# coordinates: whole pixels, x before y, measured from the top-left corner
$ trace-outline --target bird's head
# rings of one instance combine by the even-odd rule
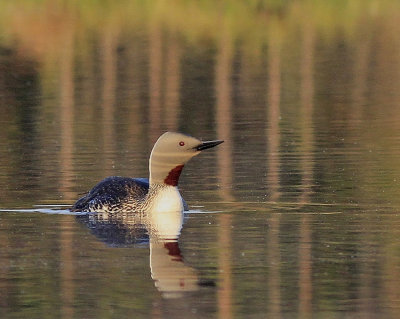
[[[149,167],[150,165],[150,183],[163,183],[168,185],[177,186],[179,177],[185,163],[205,149],[211,148],[220,144],[224,141],[221,140],[203,141],[185,134],[173,132],[167,132],[161,135],[155,144],[151,153]]]

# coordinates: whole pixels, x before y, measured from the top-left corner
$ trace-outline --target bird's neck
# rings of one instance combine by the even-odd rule
[[[169,163],[166,161],[162,161],[155,159],[152,157],[149,164],[149,172],[150,174],[149,178],[150,186],[155,185],[178,186],[179,178],[181,173],[184,166],[183,164],[177,164]]]
[[[150,184],[150,188],[145,200],[149,208],[149,211],[153,213],[180,212],[182,212],[184,208],[183,203],[178,187],[170,185],[163,183],[162,184],[156,183]]]

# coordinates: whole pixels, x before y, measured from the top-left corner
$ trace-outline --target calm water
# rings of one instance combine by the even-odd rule
[[[395,1],[368,1],[368,5],[356,0],[350,5],[297,2],[261,8],[246,7],[232,1],[216,15],[209,7],[181,4],[168,8],[156,0],[147,6],[122,2],[106,8],[84,0],[88,7],[56,1],[1,5],[0,48],[0,318],[388,318],[397,318],[400,308],[400,72],[399,7]],[[225,143],[196,157],[186,165],[181,177],[180,190],[191,208],[182,222],[179,216],[157,217],[124,215],[71,215],[66,208],[103,177],[113,175],[146,177],[149,153],[157,137],[166,130],[181,131],[203,139],[225,139]]]

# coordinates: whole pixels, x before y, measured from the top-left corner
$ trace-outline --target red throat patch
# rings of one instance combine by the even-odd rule
[[[164,183],[168,185],[175,186],[179,185],[178,184],[179,178],[181,173],[184,166],[185,165],[179,165],[177,166],[169,172],[168,176],[164,179]]]

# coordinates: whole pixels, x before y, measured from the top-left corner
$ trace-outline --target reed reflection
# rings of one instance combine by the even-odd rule
[[[60,73],[61,77],[60,82],[60,90],[61,94],[60,103],[60,139],[61,149],[59,154],[61,171],[60,187],[60,191],[66,200],[70,200],[74,195],[72,191],[73,183],[73,154],[74,142],[73,134],[74,112],[74,83],[73,52],[74,48],[73,41],[73,36],[72,31],[65,34],[65,48],[61,58]],[[75,296],[74,293],[74,282],[73,278],[74,270],[73,241],[73,237],[70,228],[71,216],[64,216],[60,229],[60,241],[62,248],[60,251],[61,275],[60,293],[62,297],[63,301],[61,308],[61,318],[72,318],[74,315],[73,305]]]
[[[267,184],[269,191],[269,197],[270,201],[277,201],[280,196],[280,149],[279,150],[280,144],[281,134],[279,126],[280,113],[281,81],[281,69],[280,44],[275,40],[270,40],[270,47],[268,59],[268,66],[269,70],[268,75],[268,88],[267,95],[268,99],[267,116],[267,129],[266,133],[267,141],[266,155],[267,161]]]
[[[314,56],[315,34],[314,26],[309,23],[305,23],[303,29],[303,35],[301,51],[301,56],[302,62],[300,71],[301,81],[301,105],[300,114],[301,130],[300,135],[301,139],[300,144],[300,151],[302,155],[300,159],[301,176],[301,188],[302,192],[298,202],[303,204],[307,204],[311,201],[311,197],[313,193],[312,187],[314,183],[314,165],[315,161],[314,156],[315,141],[312,117],[313,113],[314,105],[313,101],[314,97]],[[312,281],[312,272],[313,268],[312,257],[312,233],[311,224],[313,223],[311,214],[302,214],[300,226],[299,261],[299,314],[304,318],[310,318],[312,311],[312,300],[313,296]]]
[[[281,96],[281,49],[279,41],[271,37],[268,60],[269,71],[268,74],[268,88],[267,129],[266,133],[267,137],[267,152],[266,156],[267,160],[267,184],[269,191],[269,197],[270,201],[278,201],[280,197],[280,189],[281,185],[280,174],[280,142],[281,134],[279,125]],[[269,279],[268,292],[269,296],[268,305],[268,314],[275,318],[281,318],[281,278],[280,274],[281,268],[281,254],[279,238],[280,232],[280,214],[273,214],[269,220],[270,230],[268,234],[267,252],[269,263]]]
[[[163,59],[162,50],[162,32],[159,26],[154,26],[149,33],[149,117],[150,121],[149,126],[149,133],[152,140],[155,140],[157,136],[161,133],[161,128],[162,100],[161,102],[162,94],[162,57]]]
[[[222,200],[226,202],[232,202],[235,200],[232,193],[233,177],[232,119],[232,85],[231,81],[233,70],[233,57],[234,53],[232,39],[231,35],[225,26],[223,36],[219,39],[218,46],[218,53],[216,57],[215,78],[217,135],[228,142],[225,147],[218,150],[217,157],[219,189],[219,193]],[[220,230],[218,236],[219,251],[218,262],[221,273],[219,278],[220,282],[218,293],[218,317],[228,319],[233,318],[233,287],[232,262],[232,235],[231,231],[232,221],[232,216],[224,214],[219,216]]]
[[[78,216],[77,219],[88,227],[93,235],[109,246],[119,248],[123,247],[128,248],[149,246],[150,252],[150,264],[151,276],[154,281],[154,285],[161,293],[164,298],[177,298],[184,297],[185,293],[193,292],[198,290],[200,283],[196,270],[186,265],[178,243],[184,219],[181,211],[170,211],[162,214],[142,213],[126,213],[122,214],[108,213],[96,213]]]

